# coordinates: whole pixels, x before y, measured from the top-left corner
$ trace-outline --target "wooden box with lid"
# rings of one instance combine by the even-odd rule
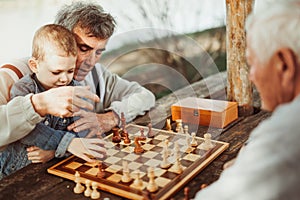
[[[220,100],[205,99],[203,98],[189,97],[179,101],[171,106],[172,120],[174,121],[181,118],[183,123],[194,124],[198,124],[204,126],[210,126],[218,128],[223,128],[225,127],[238,118],[238,108],[236,102],[232,102]]]

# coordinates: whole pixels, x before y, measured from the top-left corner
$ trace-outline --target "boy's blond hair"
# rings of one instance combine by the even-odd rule
[[[32,50],[32,57],[40,61],[44,60],[45,53],[48,49],[45,48],[55,48],[56,52],[60,54],[64,54],[60,56],[77,56],[77,46],[75,38],[73,33],[67,29],[60,25],[54,24],[49,24],[43,26],[37,30],[35,34],[33,39]]]

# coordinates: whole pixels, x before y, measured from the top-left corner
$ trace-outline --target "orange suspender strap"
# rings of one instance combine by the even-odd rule
[[[14,66],[9,64],[6,64],[1,67],[2,68],[7,68],[15,72],[15,73],[18,77],[19,79],[23,77],[23,76],[19,69]]]

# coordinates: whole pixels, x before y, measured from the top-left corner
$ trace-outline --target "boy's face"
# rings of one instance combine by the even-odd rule
[[[44,88],[48,90],[48,89],[62,86],[65,86],[69,84],[73,78],[76,62],[76,57],[72,56],[61,56],[56,52],[50,52],[48,51],[45,56],[43,60],[38,62],[36,67],[37,71],[35,72],[38,79]]]

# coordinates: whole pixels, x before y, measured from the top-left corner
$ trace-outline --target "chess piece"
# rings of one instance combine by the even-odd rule
[[[154,192],[158,190],[158,187],[155,182],[155,176],[153,167],[149,167],[148,170],[148,172],[149,182],[147,186],[147,190],[150,192]]]
[[[133,183],[133,186],[137,188],[142,188],[143,186],[143,182],[140,178],[140,172],[138,169],[136,172],[136,177]]]
[[[172,131],[171,122],[170,118],[169,120],[168,118],[166,121],[166,130],[168,131]]]
[[[84,190],[84,186],[81,185],[80,180],[80,175],[78,171],[76,171],[75,174],[75,181],[74,181],[76,184],[73,190],[75,192],[73,193],[79,194],[83,192]]]
[[[179,133],[183,133],[182,120],[181,119],[177,119],[176,122],[176,132]]]
[[[163,160],[162,161],[160,165],[162,169],[163,168],[164,169],[170,167],[171,164],[169,163],[167,159],[168,159],[169,154],[168,153],[168,149],[167,148],[163,148],[162,155]]]
[[[147,139],[146,138],[144,134],[144,128],[140,128],[140,137]]]
[[[134,151],[134,153],[139,154],[143,153],[145,151],[141,146],[140,142],[138,141],[146,140],[146,138],[141,136],[137,136],[136,138],[135,136],[134,142],[135,146]]]
[[[112,142],[116,143],[120,143],[121,141],[120,132],[119,134],[119,129],[115,127],[116,128],[112,128],[113,133]]]
[[[104,171],[102,162],[99,162],[98,166],[98,170],[97,177],[100,178],[104,178],[105,176],[105,171]]]
[[[185,134],[189,134],[188,129],[188,125],[184,125],[183,130],[184,135]]]
[[[198,146],[198,144],[196,140],[196,134],[197,133],[193,132],[191,134],[192,137],[191,146],[194,147]]]
[[[201,142],[200,149],[207,150],[208,150],[214,147],[214,146],[211,141],[211,134],[208,133],[204,134],[204,141],[202,144]]]
[[[165,139],[164,144],[164,148],[166,152],[167,155],[169,156],[171,153],[169,149],[168,148],[169,144],[169,140],[167,139]]]
[[[120,117],[121,125],[121,129],[124,130],[125,130],[126,124],[126,120],[124,114],[124,112],[121,112],[121,119]]]
[[[130,172],[128,167],[128,163],[127,161],[123,161],[123,174],[122,179],[121,177],[122,182],[127,183],[131,181]]]
[[[98,183],[96,182],[92,182],[92,189],[93,189],[91,193],[91,199],[99,199],[100,197],[100,193],[101,192],[97,191]]]
[[[186,149],[186,153],[190,153],[191,152],[193,148],[192,149],[190,135],[188,134],[186,134],[186,144],[187,148]]]
[[[91,196],[92,191],[90,187],[91,183],[91,181],[89,180],[87,180],[85,181],[86,189],[84,192],[84,196],[89,197]]]
[[[185,187],[184,190],[184,199],[182,200],[190,200],[189,195],[190,190],[189,187]]]
[[[125,135],[124,140],[125,145],[126,144],[130,144],[131,142],[130,138],[129,140],[129,136],[128,132],[125,132],[124,137]]]
[[[179,146],[177,142],[177,140],[174,145],[175,145],[175,150],[174,155],[176,160],[174,166],[173,165],[175,172],[179,174],[183,172],[183,170],[182,166],[180,162],[180,151]]]
[[[152,130],[152,125],[150,122],[148,125],[148,130],[147,137],[149,138],[153,138],[155,136],[153,131]]]

